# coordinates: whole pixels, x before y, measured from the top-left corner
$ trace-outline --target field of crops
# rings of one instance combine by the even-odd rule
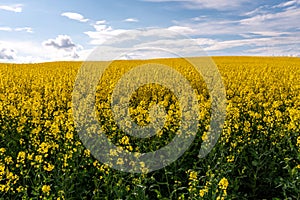
[[[142,163],[135,164],[144,169],[144,174],[121,172],[95,159],[79,138],[74,122],[72,104],[72,93],[77,74],[82,62],[60,62],[37,64],[0,64],[0,199],[220,199],[300,199],[300,58],[260,57],[213,57],[214,61],[218,67],[225,86],[227,99],[226,118],[221,136],[212,151],[205,158],[198,158],[199,149],[206,138],[210,120],[210,97],[204,81],[191,66],[183,64],[181,59],[154,60],[155,62],[169,65],[187,78],[196,92],[199,105],[198,129],[195,139],[189,149],[176,161],[162,169],[147,173],[147,167]],[[99,82],[96,95],[97,115],[101,126],[108,138],[121,149],[132,152],[146,152],[156,150],[168,144],[174,137],[180,125],[178,118],[180,114],[178,100],[170,90],[159,85],[151,84],[142,87],[132,95],[129,108],[132,120],[142,127],[150,122],[149,108],[155,104],[161,104],[166,112],[166,121],[162,130],[149,139],[134,138],[118,128],[112,117],[110,106],[111,93],[119,78],[135,66],[146,63],[151,61],[114,61]],[[116,164],[121,165],[125,162],[120,158]],[[118,151],[110,153],[118,155]]]

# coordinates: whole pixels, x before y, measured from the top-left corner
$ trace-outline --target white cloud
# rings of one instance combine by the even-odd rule
[[[105,20],[99,20],[98,22],[97,20],[95,24],[97,25],[106,24],[108,22]]]
[[[22,31],[29,33],[33,33],[33,31],[31,27],[19,27],[15,28],[7,27],[0,27],[0,31],[5,31],[10,32],[15,31],[20,32],[24,32]]]
[[[284,10],[279,11],[277,10],[273,10],[268,7],[264,6],[253,12],[243,16],[241,20],[237,20],[208,18],[193,18],[189,21],[185,21],[181,22],[177,21],[175,22],[176,26],[183,27],[187,27],[192,30],[184,32],[186,34],[193,35],[197,35],[214,36],[218,37],[221,35],[227,35],[251,37],[272,37],[286,35],[291,35],[294,31],[300,30],[298,26],[298,22],[300,18],[300,8],[295,8]]]
[[[275,31],[296,30],[297,27],[298,29],[297,23],[293,23],[293,22],[297,22],[300,18],[300,8],[291,8],[293,9],[288,9],[281,12],[279,12],[263,14],[256,15],[252,17],[241,20],[240,21],[240,25],[248,27],[249,28],[245,30],[251,30],[258,29],[262,29],[259,31]]]
[[[259,14],[264,14],[268,13],[268,9],[271,7],[268,5],[262,5],[264,6],[260,6],[256,8],[253,10],[247,12],[241,15],[245,16],[249,16],[247,17]]]
[[[221,10],[230,10],[235,9],[242,6],[246,2],[252,2],[249,0],[234,0],[230,1],[218,0],[213,1],[209,0],[189,0],[191,1],[186,1],[186,3],[184,3],[185,7],[189,8],[190,9],[204,9],[202,8]]]
[[[203,47],[210,55],[216,53],[226,55],[231,54],[249,54],[253,53],[256,55],[262,54],[263,55],[299,55],[300,41],[300,29],[297,22],[300,20],[300,8],[294,5],[297,3],[294,1],[277,6],[269,6],[267,5],[261,6],[254,10],[240,16],[242,20],[232,19],[218,19],[207,16],[194,17],[189,20],[179,21],[172,21],[175,25],[168,28],[168,30],[172,30],[192,37],[199,41],[199,45]],[[284,6],[284,9],[276,9],[276,8]],[[204,39],[207,37],[211,39]],[[262,49],[268,49],[265,51]]]
[[[75,58],[79,58],[77,51],[83,48],[79,45],[76,45],[72,40],[70,36],[66,35],[59,35],[54,39],[47,39],[49,40],[42,42],[43,46],[50,47],[52,47],[56,49],[65,55],[66,52],[68,56],[70,56],[75,59]]]
[[[8,48],[0,47],[0,60],[11,60],[15,58],[15,54],[16,54],[15,50]]]
[[[296,25],[285,23],[297,17],[297,11],[293,10],[287,10],[276,13],[268,13],[270,23],[266,24],[261,22],[255,24],[249,23],[244,23],[247,19],[251,20],[260,15],[256,15],[239,20],[228,20],[211,19],[204,17],[198,20],[193,19],[189,22],[177,23],[176,25],[165,28],[158,28],[147,32],[131,30],[115,29],[104,24],[98,25],[94,25],[95,31],[85,33],[90,36],[92,44],[98,45],[102,44],[109,45],[113,43],[117,44],[114,48],[106,49],[108,51],[114,51],[114,54],[109,54],[104,58],[113,58],[117,56],[123,43],[129,44],[135,48],[151,47],[172,49],[181,55],[196,55],[195,51],[199,50],[199,46],[211,56],[215,51],[225,55],[229,52],[239,54],[250,54],[249,50],[265,47],[279,49],[275,55],[287,55],[287,51],[291,55],[296,55],[296,51],[288,50],[290,46],[295,44],[300,46],[300,31],[296,32],[292,32],[288,30]],[[123,56],[124,59],[137,58],[145,58],[148,56],[152,57],[149,52],[136,52]],[[242,36],[245,38],[237,39],[227,39],[223,40],[217,39],[219,35],[227,35]],[[192,36],[193,40],[183,38],[179,40],[173,41],[176,35],[171,32]],[[282,22],[277,15],[278,15],[287,17]],[[152,40],[151,36],[159,36],[158,40]],[[233,50],[238,47],[244,50]],[[153,52],[153,55],[158,55],[157,52]],[[201,51],[200,55],[204,54]],[[137,38],[141,40],[136,41]],[[272,20],[274,18],[277,20]],[[285,26],[280,25],[285,24]],[[285,27],[281,30],[279,29]]]
[[[23,6],[22,4],[17,4],[13,5],[0,5],[0,10],[11,11],[11,12],[15,12],[19,13],[22,12]]]
[[[60,15],[62,16],[67,17],[67,18],[81,22],[87,22],[90,20],[88,19],[87,19],[82,15],[78,13],[70,12],[65,12]]]
[[[128,18],[122,21],[126,22],[139,22],[139,20],[135,18]]]
[[[125,59],[140,58],[167,57],[171,54],[155,50],[151,51],[144,51],[143,48],[153,47],[158,49],[161,48],[172,50],[182,56],[193,53],[199,50],[199,46],[211,55],[215,53],[226,55],[230,54],[279,55],[299,55],[300,49],[300,29],[297,22],[300,18],[300,8],[296,6],[300,1],[292,0],[274,6],[268,5],[261,6],[251,11],[238,16],[240,19],[231,20],[230,18],[225,19],[206,16],[201,16],[182,21],[173,21],[174,25],[167,27],[154,29],[150,31],[121,29],[110,26],[106,20],[95,21],[87,19],[79,13],[64,13],[61,15],[81,22],[88,22],[95,30],[83,32],[90,38],[90,44],[104,46],[100,44],[109,45],[113,43],[118,44],[109,49],[106,49],[108,53],[107,58],[113,58],[109,51],[110,50],[114,51],[114,56],[120,56],[122,45],[142,49],[121,56]],[[1,49],[1,40],[0,43],[0,56],[5,57],[7,61],[26,62],[24,61],[73,60],[83,60],[90,55],[92,49],[84,49],[72,41],[71,37],[66,35],[60,35],[55,38],[46,40],[42,44],[32,44],[12,41],[6,45]],[[236,8],[249,0],[243,0],[239,1],[235,0],[231,2],[218,0],[216,2],[205,0],[202,1],[198,0],[146,0],[155,2],[174,1],[181,3],[187,8],[194,5],[194,8],[210,8],[220,10]],[[32,32],[32,29],[28,27],[20,28],[0,27],[0,31],[21,31]],[[182,38],[175,41],[177,36],[171,32],[174,32],[192,37],[193,39]],[[135,22],[139,20],[133,18],[129,18],[122,21],[131,22]],[[160,37],[155,39],[156,35]]]
[[[281,53],[280,55],[286,54],[288,49],[292,46],[294,46],[294,50],[295,52],[299,50],[300,42],[300,37],[295,36],[293,37],[282,37],[262,38],[255,38],[249,39],[233,40],[221,41],[214,44],[204,49],[206,51],[217,51],[219,50],[226,51],[226,49],[235,48],[233,47],[251,46],[251,48],[246,49],[245,52],[251,52],[251,50],[259,48],[260,49],[271,49],[281,49]],[[295,46],[298,46],[298,50],[296,50]]]
[[[283,48],[279,46],[277,47],[267,46],[254,48],[247,50],[244,51],[249,54],[254,55],[277,56],[283,56],[296,57],[300,57],[300,50],[299,46],[297,47],[290,45]]]
[[[171,26],[166,29],[172,31],[182,34],[190,35],[196,32],[195,30],[189,27],[185,26]]]
[[[23,27],[19,28],[15,28],[15,31],[22,31],[20,32],[24,31],[28,33],[33,33],[33,31],[31,27]]]
[[[209,9],[224,10],[228,10],[235,9],[235,8],[243,6],[243,4],[247,2],[251,2],[251,0],[233,0],[229,1],[221,0],[213,0],[215,1],[209,0],[144,0],[142,1],[153,2],[177,2],[182,4],[185,8],[192,9]]]
[[[273,8],[282,8],[289,7],[295,5],[300,4],[300,1],[298,0],[289,0],[291,1],[284,2],[277,5],[273,6]]]
[[[7,31],[8,32],[13,31],[13,29],[9,27],[0,27],[0,31]]]
[[[206,19],[208,17],[206,16],[202,15],[204,16],[200,16],[192,18],[193,21],[202,21]]]
[[[70,36],[66,35],[59,35],[54,39],[48,39],[48,40],[43,42],[44,47],[45,46],[49,46],[53,47],[57,49],[62,49],[68,51],[69,51],[76,47],[76,46],[71,39]]]
[[[66,61],[81,60],[85,60],[87,56],[91,53],[91,49],[83,49],[79,46],[75,49],[66,51],[62,49],[51,48],[47,46],[45,46],[40,43],[25,41],[14,40],[8,41],[0,41],[0,50],[6,48],[5,55],[12,59],[2,59],[1,62],[22,63],[34,63],[38,62],[59,61]]]
[[[102,43],[92,55],[93,56],[88,59],[93,60],[131,59],[161,58],[170,57],[183,57],[200,56],[204,56],[207,54],[201,49],[201,45],[203,47],[209,46],[217,42],[207,38],[201,38],[195,39],[189,38],[177,32],[172,31],[172,28],[153,28],[147,29],[133,30],[127,31],[115,37],[112,36],[110,39]],[[177,30],[181,29],[180,27],[176,27]]]
[[[285,35],[289,35],[291,33],[287,32],[283,32],[267,31],[255,31],[251,32],[252,35],[256,35],[268,37],[276,37]]]
[[[91,42],[90,43],[94,45],[99,45],[113,37],[118,35],[127,31],[128,30],[120,29],[113,29],[112,27],[105,24],[96,24],[94,25],[93,26],[95,30],[96,31],[88,31],[84,32],[91,40]]]

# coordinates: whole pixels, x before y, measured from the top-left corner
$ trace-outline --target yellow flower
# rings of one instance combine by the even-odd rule
[[[232,156],[227,156],[227,162],[229,162],[229,163],[234,161],[235,158],[234,155],[230,155]]]
[[[147,174],[149,171],[149,169],[145,167],[142,167],[141,170],[143,174]]]
[[[216,199],[217,200],[224,200],[226,198],[218,196]]]
[[[143,162],[138,163],[140,164],[141,168],[144,168],[145,167],[145,163]]]
[[[17,162],[25,163],[24,162],[26,156],[26,153],[22,151],[20,153],[19,151],[17,158]]]
[[[130,144],[129,143],[129,137],[128,136],[124,136],[123,138],[122,136],[121,143],[121,144],[126,145]]]
[[[4,164],[0,164],[0,178],[3,174],[4,176],[5,170],[5,165]]]
[[[43,185],[42,188],[42,192],[45,193],[49,194],[49,193],[51,189],[52,188],[48,185]]]
[[[130,151],[133,151],[133,147],[129,145],[130,146],[126,146],[126,149]]]
[[[84,150],[84,154],[86,157],[90,157],[90,150],[86,149]]]
[[[27,156],[28,160],[33,160],[33,157],[34,153],[29,154]]]
[[[117,151],[114,149],[110,149],[110,155],[113,156],[117,156]]]
[[[206,188],[204,189],[200,189],[199,193],[200,197],[203,197],[208,191],[208,189]]]
[[[35,157],[35,161],[39,163],[40,163],[44,160],[43,159],[41,155],[36,155]]]
[[[17,189],[16,188],[17,192],[21,192],[25,189],[21,186],[20,185]]]
[[[0,184],[0,191],[3,192],[5,191],[6,187],[4,184]]]
[[[117,165],[123,165],[124,163],[123,159],[122,158],[118,158],[117,161]]]
[[[194,171],[190,171],[189,176],[189,180],[196,180],[197,178],[198,173]]]
[[[39,153],[44,154],[48,152],[48,149],[52,146],[49,144],[44,142],[40,144],[40,148],[38,150]]]
[[[66,139],[68,140],[72,140],[73,138],[73,133],[68,132],[66,135]]]
[[[48,165],[44,165],[44,170],[49,171],[49,172],[53,170],[55,166],[49,163],[46,164]]]
[[[2,154],[6,152],[6,149],[4,148],[0,148],[0,153]]]
[[[204,141],[208,140],[207,132],[204,132],[203,136],[202,134],[202,140]]]
[[[6,156],[4,160],[6,164],[14,163],[13,162],[13,160],[11,156],[7,156],[7,158]]]
[[[20,145],[24,144],[24,142],[25,144],[24,139],[20,139],[19,141]]]
[[[227,179],[225,177],[221,179],[219,183],[220,184],[218,184],[220,189],[225,190],[227,189],[229,183]]]

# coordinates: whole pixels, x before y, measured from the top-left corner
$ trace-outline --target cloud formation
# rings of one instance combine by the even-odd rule
[[[22,32],[33,33],[33,31],[31,27],[19,27],[15,28],[7,27],[0,27],[0,31],[5,31],[10,32],[14,31],[18,32]]]
[[[72,12],[65,12],[60,15],[66,17],[67,17],[67,18],[81,22],[87,22],[90,20],[88,19],[87,19],[82,15],[78,13]]]
[[[13,12],[19,13],[22,12],[23,8],[23,5],[21,4],[16,4],[12,5],[0,5],[0,10],[3,10]]]
[[[244,5],[245,3],[250,2],[252,1],[250,0],[233,0],[229,1],[221,0],[213,0],[215,1],[209,0],[145,0],[143,1],[150,2],[158,2],[156,3],[165,2],[176,2],[181,4],[184,8],[193,9],[206,9],[225,10],[230,10],[235,9]]]
[[[76,45],[77,47],[71,50],[67,50],[59,49],[53,47],[45,46],[39,42],[35,42],[23,40],[19,40],[16,38],[15,40],[5,41],[0,39],[0,50],[5,49],[1,54],[2,59],[0,61],[8,63],[35,63],[39,62],[58,61],[68,61],[81,60],[85,60],[87,56],[91,53],[91,49],[83,49],[80,45]]]
[[[23,41],[24,38],[28,38],[26,33],[33,33],[33,29],[20,21],[18,21],[18,25],[11,26],[10,21],[3,21],[0,31],[3,36],[0,42],[0,57],[3,61],[7,62],[39,60],[43,61],[56,60],[84,59],[98,44],[104,46],[114,40],[116,40],[118,44],[132,39],[136,41],[135,47],[154,47],[158,48],[163,47],[173,48],[177,52],[187,52],[191,51],[200,45],[206,51],[208,55],[296,55],[300,56],[300,28],[298,24],[300,17],[300,0],[272,1],[266,3],[247,0],[234,0],[230,1],[218,0],[214,1],[208,0],[139,0],[156,3],[165,2],[171,2],[163,5],[175,5],[174,9],[183,15],[178,15],[174,14],[166,17],[162,16],[162,23],[155,23],[157,29],[150,33],[155,36],[159,35],[163,37],[157,41],[149,40],[139,41],[134,39],[140,37],[141,32],[131,28],[137,21],[139,26],[146,30],[151,22],[143,21],[139,21],[140,15],[129,16],[124,15],[111,16],[115,21],[110,22],[101,17],[97,19],[87,18],[88,14],[73,12],[65,12],[60,8],[56,17],[60,17],[65,19],[64,23],[71,23],[72,28],[68,29],[68,34],[74,34],[83,33],[86,37],[78,38],[78,41],[74,42],[69,35],[64,35],[65,33],[49,39],[47,35],[34,37],[39,41]],[[0,2],[0,13],[11,15],[16,15],[12,13],[5,12],[23,12],[24,6],[20,4],[14,4],[2,5]],[[129,59],[133,57],[140,58],[144,58],[162,55],[161,52],[151,52],[139,51],[125,56],[124,58]],[[174,43],[172,32],[182,34],[191,38],[193,40],[178,40]],[[84,44],[88,40],[90,41],[84,45],[84,49],[77,44],[77,42]],[[149,32],[142,32],[147,39]],[[80,26],[71,19],[84,24]],[[25,34],[25,37],[16,38],[15,35],[20,36]],[[193,9],[199,9],[199,12],[190,11]],[[24,17],[28,12],[20,14]],[[122,28],[116,25],[122,23]],[[33,24],[35,28],[39,25]],[[170,18],[177,20],[170,21]],[[41,44],[40,39],[41,37],[43,42]],[[148,6],[149,2],[144,4]],[[28,5],[27,9],[31,9]]]
[[[10,60],[14,59],[15,55],[15,50],[7,48],[1,48],[0,46],[0,59],[9,60]]]
[[[238,19],[217,19],[212,16],[201,16],[192,18],[188,20],[178,21],[173,21],[176,25],[172,30],[181,30],[182,33],[194,38],[201,38],[206,37],[211,39],[215,42],[205,45],[204,49],[211,55],[218,54],[226,55],[230,54],[243,55],[299,55],[300,37],[300,29],[297,22],[300,20],[300,0],[294,1],[295,0],[275,5],[267,5],[261,6],[238,17]]]
[[[95,30],[96,31],[88,31],[84,32],[91,40],[91,42],[90,43],[94,45],[99,45],[113,37],[125,32],[129,30],[121,29],[113,29],[112,27],[102,23],[100,23],[92,25]],[[105,24],[105,21],[104,22]]]
[[[289,0],[291,1],[284,2],[274,6],[274,8],[282,8],[286,7],[295,6],[300,4],[300,0]]]
[[[77,50],[82,49],[82,47],[80,46],[75,44],[72,40],[70,36],[66,35],[59,35],[54,39],[48,39],[48,40],[43,42],[42,44],[45,46],[52,47],[58,50],[61,50],[65,52],[68,52],[67,56],[70,56],[75,59],[75,58],[79,58],[79,54],[78,56]]]
[[[21,28],[16,28],[13,30],[20,32],[24,31],[28,33],[33,33],[33,29],[30,27],[19,27]]]
[[[7,31],[8,32],[13,31],[13,29],[9,27],[0,27],[0,31]]]
[[[105,20],[99,20],[98,22],[97,20],[95,24],[97,25],[106,24],[108,22]]]
[[[71,39],[70,36],[66,35],[59,35],[54,39],[48,39],[47,41],[43,42],[44,47],[45,46],[49,46],[53,47],[57,49],[62,49],[67,51],[71,50],[76,47],[76,46]]]
[[[126,22],[139,22],[139,20],[135,18],[128,18],[122,21]]]

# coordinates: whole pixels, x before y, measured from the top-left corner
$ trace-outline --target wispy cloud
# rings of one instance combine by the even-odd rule
[[[16,4],[12,5],[0,5],[0,10],[2,10],[14,12],[18,13],[22,12],[23,8],[23,5],[21,4]]]
[[[228,18],[222,19],[213,17],[209,15],[195,17],[188,20],[178,21],[173,21],[174,25],[163,28],[158,28],[151,34],[165,36],[164,33],[176,32],[193,38],[193,40],[177,40],[175,45],[170,34],[165,39],[139,44],[154,47],[163,47],[173,48],[175,52],[185,53],[186,52],[191,52],[199,46],[210,55],[214,55],[214,53],[228,55],[227,52],[231,52],[231,54],[243,55],[247,54],[249,55],[259,53],[264,54],[263,49],[267,49],[269,54],[272,48],[277,49],[270,55],[296,55],[300,45],[300,30],[296,23],[290,23],[300,18],[300,8],[294,6],[296,2],[286,4],[284,8],[278,9],[281,5],[263,5],[247,13],[243,14],[234,19]],[[115,29],[107,25],[104,20],[103,23],[93,25],[95,31],[84,32],[91,38],[91,44],[98,45],[102,44],[107,41],[116,40],[121,43],[123,38],[115,36],[125,32],[130,35],[129,38],[136,38],[135,32],[124,29]],[[214,3],[210,3],[206,1],[201,1],[201,3],[207,3],[212,9]],[[162,2],[171,0],[145,0],[147,1]],[[234,6],[238,6],[247,1],[239,1]],[[179,2],[191,2],[187,1],[173,0]],[[200,3],[200,1],[192,1],[195,3]],[[152,34],[156,31],[158,34]]]
[[[277,5],[267,5],[261,6],[238,17],[241,19],[232,19],[228,18],[224,19],[218,19],[208,16],[201,16],[192,18],[181,22],[175,21],[173,22],[177,25],[169,28],[169,30],[178,30],[182,33],[197,39],[198,38],[208,37],[213,40],[204,45],[204,50],[210,54],[217,52],[221,54],[225,54],[229,51],[238,55],[242,53],[247,54],[252,54],[273,55],[299,55],[300,37],[300,28],[298,27],[298,23],[292,23],[298,21],[300,18],[300,9],[298,4],[300,1],[290,1],[285,3],[281,3]],[[266,49],[266,53],[262,51]],[[272,52],[272,47],[275,50]]]
[[[228,49],[242,46],[249,45],[255,48],[258,47],[267,47],[286,46],[300,44],[299,37],[282,37],[262,38],[256,38],[246,39],[234,40],[220,41],[209,47],[205,48],[206,51],[212,51]]]
[[[90,20],[88,19],[87,19],[82,15],[78,13],[72,12],[65,12],[60,15],[66,17],[67,17],[67,18],[81,22],[87,22]]]
[[[189,32],[198,35],[209,35],[213,36],[220,35],[233,35],[238,36],[243,34],[248,35],[254,34],[253,36],[257,35],[264,36],[276,36],[284,34],[287,34],[299,31],[298,23],[291,23],[296,22],[300,19],[300,7],[292,8],[289,9],[281,10],[270,10],[270,8],[260,8],[259,12],[256,11],[251,14],[251,16],[241,16],[241,19],[217,19],[210,17],[205,17],[193,18],[189,20],[179,21],[174,22],[177,27],[187,27],[193,30]]]
[[[190,9],[207,9],[226,10],[230,10],[244,5],[244,3],[251,2],[251,0],[233,0],[229,1],[221,0],[213,0],[215,1],[209,0],[144,0],[142,1],[153,2],[158,2],[156,3],[165,2],[176,2],[180,3],[183,7]]]
[[[95,24],[97,25],[106,24],[108,22],[105,20],[98,20],[100,21],[96,21]]]
[[[0,31],[9,31],[7,32],[13,31],[13,29],[9,27],[0,27]]]
[[[28,33],[33,33],[33,29],[30,27],[19,27],[21,28],[16,28],[13,30],[18,31],[24,31]]]
[[[135,18],[128,18],[122,21],[126,22],[139,22],[139,20]]]
[[[273,8],[283,8],[297,5],[298,4],[299,5],[300,4],[300,0],[289,0],[291,1],[284,2],[277,5],[273,6]]]
[[[14,31],[18,32],[22,32],[33,33],[33,29],[30,27],[19,27],[15,28],[7,27],[0,27],[0,31],[5,31],[10,32]]]
[[[99,45],[113,37],[118,35],[127,31],[128,30],[122,29],[114,29],[106,24],[100,23],[96,24],[94,24],[92,25],[95,30],[93,31],[88,31],[84,32],[91,40],[90,44],[97,45]],[[106,22],[104,21],[103,21],[104,23]]]

